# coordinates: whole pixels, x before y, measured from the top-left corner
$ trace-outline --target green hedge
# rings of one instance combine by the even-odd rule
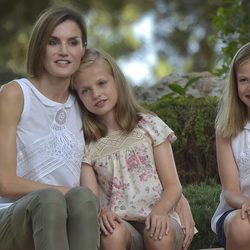
[[[178,139],[173,145],[174,154],[179,176],[183,186],[183,192],[189,201],[197,228],[199,232],[195,236],[191,245],[190,249],[204,249],[218,246],[215,234],[211,231],[210,222],[219,201],[219,196],[221,189],[219,182],[216,159],[215,142],[215,134],[214,123],[218,101],[218,97],[208,97],[196,98],[187,96],[175,98],[163,98],[155,103],[142,105],[158,115],[173,129]]]
[[[143,104],[143,106],[154,112],[166,122],[174,131],[178,138],[178,139],[173,145],[173,149],[176,163],[180,179],[183,185],[187,184],[205,182],[212,180],[218,180],[215,146],[215,135],[214,122],[216,114],[216,109],[218,101],[218,97],[204,97],[200,98],[188,97],[180,97],[176,98],[163,98],[156,103],[148,104]]]
[[[219,200],[219,195],[221,191],[221,185],[214,183],[210,183],[209,185],[202,183],[193,185],[191,184],[183,188],[183,192],[189,201],[198,232],[194,237],[190,247],[191,250],[199,249],[203,249],[215,247],[219,247],[215,234],[212,231],[210,225],[211,219],[217,207]]]

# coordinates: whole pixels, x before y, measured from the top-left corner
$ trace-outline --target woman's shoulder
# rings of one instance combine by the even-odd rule
[[[10,123],[11,122],[17,122],[20,118],[22,113],[24,102],[24,98],[22,90],[19,84],[14,81],[8,83],[1,86],[0,95],[0,120],[3,120]]]
[[[6,101],[11,100],[15,100],[23,97],[23,94],[21,86],[19,85],[17,81],[13,80],[13,81],[6,83],[2,85],[1,86],[0,90],[0,94],[1,100],[3,97]]]

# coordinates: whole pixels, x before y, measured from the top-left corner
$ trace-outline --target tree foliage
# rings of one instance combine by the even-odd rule
[[[213,44],[220,44],[220,50],[218,53],[218,58],[220,65],[217,70],[217,74],[221,75],[225,75],[229,69],[229,65],[234,55],[239,48],[244,44],[250,41],[250,35],[249,31],[250,17],[249,13],[250,11],[250,4],[249,0],[224,0],[221,5],[217,10],[216,14],[213,18],[213,23],[214,33],[212,37]]]
[[[223,1],[219,0],[204,1],[200,0],[194,0],[190,1],[182,0],[163,0],[157,1],[156,16],[156,23],[158,24],[155,29],[155,40],[160,44],[158,54],[167,57],[172,54],[169,53],[172,49],[172,53],[177,58],[176,62],[176,66],[181,63],[181,59],[185,58],[186,66],[186,71],[210,71],[213,67],[216,56],[214,52],[214,46],[210,42],[208,38],[213,33],[211,24],[212,16]],[[168,46],[164,46],[165,42]]]
[[[164,73],[166,70],[160,70],[163,64],[169,73],[172,68],[168,65],[173,64],[172,70],[193,71],[212,71],[218,56],[218,39],[223,45],[222,53],[219,54],[222,59],[222,63],[225,70],[232,55],[239,46],[249,39],[248,25],[250,20],[248,0],[213,0],[209,1],[195,0],[190,1],[182,0],[122,0],[118,1],[112,0],[103,1],[99,0],[21,0],[0,0],[1,5],[0,12],[0,24],[1,28],[0,45],[0,82],[2,78],[2,73],[5,68],[18,73],[25,73],[25,57],[30,31],[40,12],[49,6],[60,5],[73,5],[81,10],[87,22],[89,37],[89,45],[106,50],[116,58],[128,58],[139,53],[142,61],[148,52],[157,54],[155,66],[151,69],[155,75]],[[136,37],[133,29],[134,24],[146,16],[151,16],[154,23],[151,43],[146,45],[140,37]],[[142,49],[147,45],[147,50]],[[144,33],[150,32],[144,29]],[[134,75],[138,72],[130,72]]]
[[[144,13],[152,6],[151,1],[145,2],[141,0],[133,1],[117,1],[109,0],[104,2],[96,0],[36,0],[38,1],[29,0],[15,1],[1,0],[0,17],[0,26],[3,27],[0,38],[0,49],[1,53],[0,62],[0,75],[7,68],[17,73],[21,73],[25,72],[25,58],[29,37],[32,27],[40,12],[51,6],[60,5],[66,5],[78,8],[82,11],[88,25],[89,41],[89,45],[98,47],[106,50],[111,53],[114,57],[118,57],[124,54],[128,54],[133,51],[137,50],[140,45],[140,41],[136,40],[132,32],[132,24]]]

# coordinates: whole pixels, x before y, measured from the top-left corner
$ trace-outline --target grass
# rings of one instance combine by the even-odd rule
[[[210,184],[203,184],[205,183],[197,184],[191,184],[183,187],[183,193],[187,198],[190,204],[195,222],[197,228],[199,232],[195,235],[192,243],[190,247],[190,250],[205,248],[218,247],[218,245],[215,234],[212,232],[210,224],[213,215],[217,207],[219,201],[219,197],[221,190],[221,185],[211,182]]]

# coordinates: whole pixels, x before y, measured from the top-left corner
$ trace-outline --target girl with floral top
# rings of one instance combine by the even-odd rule
[[[156,250],[165,249],[182,249],[184,237],[179,216],[174,210],[181,197],[181,186],[176,169],[171,144],[176,138],[173,132],[160,118],[139,106],[134,99],[122,72],[112,57],[105,53],[94,49],[86,49],[80,68],[73,77],[72,86],[77,93],[83,113],[83,127],[86,145],[82,168],[82,185],[88,186],[99,196],[101,207],[99,215],[99,221],[101,229],[101,248],[112,250],[133,249],[137,250],[144,249]]]

